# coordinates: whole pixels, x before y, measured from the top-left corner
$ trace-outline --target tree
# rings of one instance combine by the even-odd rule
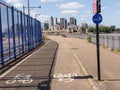
[[[85,27],[81,27],[82,32],[86,32],[86,28]]]
[[[88,29],[88,32],[96,32],[96,31],[95,27],[92,27]]]

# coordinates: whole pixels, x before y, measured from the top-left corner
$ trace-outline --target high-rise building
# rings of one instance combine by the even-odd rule
[[[55,20],[55,25],[58,25],[58,22],[56,17]]]
[[[87,23],[81,23],[81,25],[80,26],[85,28],[86,29],[89,27]]]
[[[67,23],[67,19],[65,19],[65,30],[67,28],[68,24]]]
[[[72,17],[70,17],[70,24],[77,25],[77,21],[76,18]]]
[[[54,19],[51,15],[50,20],[50,26],[53,26],[54,24]]]
[[[64,18],[60,18],[60,28],[61,30],[65,28],[65,19]]]
[[[44,23],[44,28],[45,30],[49,29],[49,23],[47,22]]]
[[[66,29],[67,27],[67,19],[63,18],[60,18],[60,29],[63,30],[61,29]]]

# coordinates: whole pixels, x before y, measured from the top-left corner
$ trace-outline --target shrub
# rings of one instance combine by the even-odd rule
[[[87,39],[88,42],[91,43],[91,37],[90,35]]]

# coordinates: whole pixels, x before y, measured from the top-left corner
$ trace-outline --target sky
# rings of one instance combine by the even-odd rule
[[[39,14],[41,15],[37,15],[37,19],[41,20],[41,22],[46,21],[48,20],[50,16],[52,16],[59,19],[60,18],[66,18],[68,21],[69,23],[69,18],[71,17],[75,17],[77,20],[77,25],[80,25],[82,23],[88,23],[90,25],[94,25],[93,21],[92,20],[93,14],[93,8],[92,4],[94,0],[29,0],[30,4],[30,7],[37,7],[41,6],[41,8],[35,8],[30,10],[30,13],[32,17],[35,17],[35,14]],[[103,22],[102,20],[101,25],[109,26],[114,25],[118,28],[120,28],[120,0],[101,0],[101,14],[103,18]],[[21,10],[23,10],[23,4],[26,7],[28,7],[27,4],[28,0],[3,0],[6,2]],[[27,14],[27,8],[25,10]]]

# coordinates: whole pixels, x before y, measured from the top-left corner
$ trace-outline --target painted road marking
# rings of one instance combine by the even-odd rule
[[[85,75],[89,75],[83,65],[78,57],[74,51],[73,49],[72,52],[77,61],[81,67]],[[99,90],[98,86],[97,85],[93,79],[89,78],[88,80],[91,85],[93,88],[93,90]]]
[[[77,74],[73,73],[63,74],[57,73],[52,76],[57,79],[61,82],[72,82],[75,78],[76,76],[77,78]]]
[[[6,84],[13,84],[17,82],[23,83],[24,84],[28,84],[32,83],[33,79],[29,78],[31,77],[31,75],[19,74],[17,75],[13,78],[9,80],[6,81]]]

